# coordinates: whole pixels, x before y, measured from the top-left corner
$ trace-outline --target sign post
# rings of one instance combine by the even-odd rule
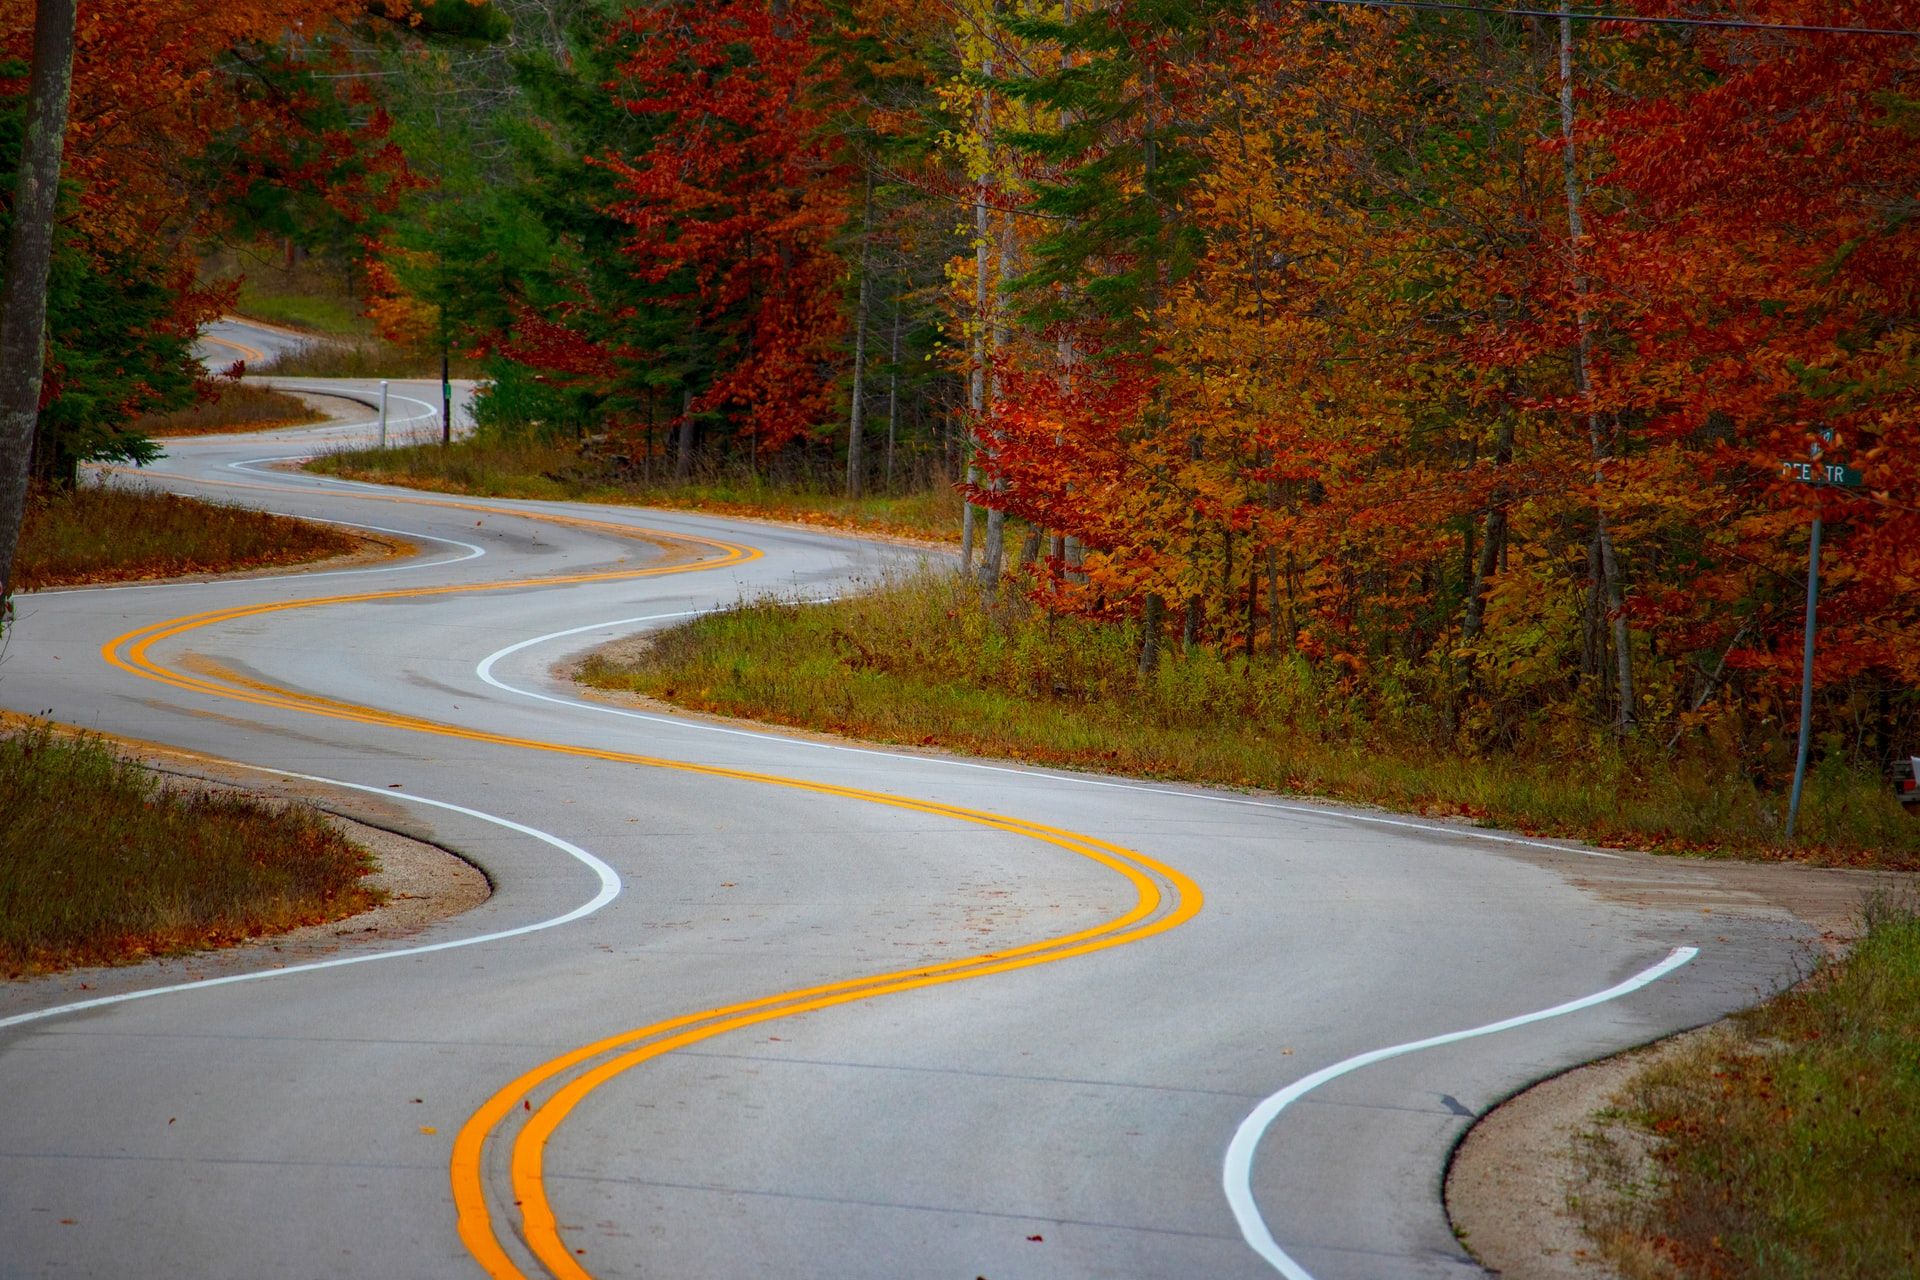
[[[1794,836],[1810,749],[1817,606],[1822,532],[1822,510],[1818,493],[1811,527],[1803,654],[1803,672],[1797,753],[1785,833],[1790,842]],[[1863,481],[1860,471],[1842,464],[1821,461],[1825,449],[1838,443],[1833,429],[1822,429],[1810,444],[1808,461],[1781,460],[1782,477],[1820,489],[1835,487],[1859,487]]]

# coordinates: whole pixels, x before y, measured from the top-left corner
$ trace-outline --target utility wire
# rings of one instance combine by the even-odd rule
[[[1307,0],[1308,3],[1336,6],[1431,10],[1498,16],[1532,17],[1643,25],[1653,25],[1904,38],[1920,38],[1920,31],[1904,29],[1762,22],[1736,19],[1710,19],[1481,6],[1433,0]]]

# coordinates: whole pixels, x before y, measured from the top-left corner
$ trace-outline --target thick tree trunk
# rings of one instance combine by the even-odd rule
[[[29,96],[0,301],[0,621],[4,621],[12,585],[14,558],[23,517],[43,373],[47,292],[62,155],[70,94],[76,0],[37,0]]]
[[[1596,496],[1604,479],[1604,460],[1612,452],[1593,404],[1590,368],[1592,337],[1586,302],[1589,289],[1580,254],[1584,235],[1574,135],[1574,102],[1571,60],[1573,33],[1568,0],[1562,0],[1559,38],[1560,109],[1563,147],[1563,174],[1569,226],[1569,249],[1577,328],[1575,363],[1576,389],[1587,405],[1587,420]],[[1611,627],[1616,669],[1617,729],[1623,734],[1632,734],[1637,722],[1631,643],[1626,619],[1620,566],[1605,514],[1595,497],[1596,540],[1602,587]]]
[[[1024,570],[1030,567],[1037,559],[1042,540],[1042,531],[1037,527],[1029,527],[1024,539],[1018,556],[1017,565],[1019,569]]]
[[[869,268],[873,211],[873,182],[870,168],[866,180],[860,259],[852,393],[846,487],[848,498],[860,498],[863,486],[862,436],[864,421],[864,381],[866,336],[871,289]]]

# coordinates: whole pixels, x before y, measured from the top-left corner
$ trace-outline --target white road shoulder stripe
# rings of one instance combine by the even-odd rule
[[[1222,1187],[1246,1243],[1287,1280],[1314,1280],[1311,1274],[1280,1247],[1261,1216],[1251,1189],[1252,1164],[1262,1135],[1285,1108],[1323,1084],[1365,1066],[1418,1051],[1484,1036],[1576,1012],[1622,997],[1651,984],[1692,960],[1699,953],[1696,947],[1682,945],[1658,963],[1605,990],[1552,1007],[1477,1027],[1370,1051],[1320,1069],[1270,1096],[1242,1121],[1228,1147],[1224,1163]]]

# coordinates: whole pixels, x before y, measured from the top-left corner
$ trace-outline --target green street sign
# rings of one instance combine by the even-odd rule
[[[1781,460],[1780,465],[1782,478],[1808,484],[1847,487],[1860,487],[1864,481],[1860,470],[1841,464],[1813,461]]]

